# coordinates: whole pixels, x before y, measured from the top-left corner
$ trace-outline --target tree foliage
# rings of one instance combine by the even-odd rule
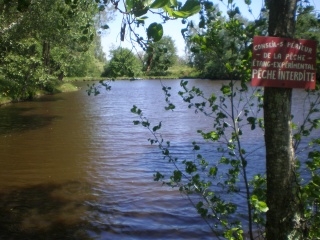
[[[168,68],[173,66],[176,62],[177,61],[176,48],[174,42],[172,38],[168,36],[165,36],[158,41],[150,44],[148,48],[144,57],[144,69],[147,73],[148,75],[159,76],[164,76],[168,70]]]
[[[135,76],[139,76],[142,70],[142,63],[139,58],[132,53],[133,52],[128,49],[120,47],[111,51],[111,60],[108,62],[102,75],[104,77],[116,78],[117,77],[125,77],[134,78]]]
[[[90,72],[89,67],[90,64],[94,65],[95,60],[93,51],[90,52],[93,57],[88,55],[88,50],[92,50],[97,42],[96,30],[94,26],[94,17],[98,12],[97,6],[94,2],[82,1],[67,1],[60,0],[51,2],[49,1],[34,1],[17,0],[13,1],[1,1],[0,4],[1,13],[0,30],[1,53],[0,58],[0,74],[3,80],[1,90],[2,94],[18,99],[33,96],[37,89],[42,89],[51,90],[57,79],[61,79],[65,76],[85,76]],[[25,66],[28,70],[21,71],[21,66]]]
[[[313,6],[309,6],[305,7],[301,6],[298,9],[298,15],[296,25],[295,37],[297,38],[310,39],[314,40],[318,42],[317,47],[317,73],[316,71],[317,80],[320,81],[320,27],[320,14],[315,12]]]

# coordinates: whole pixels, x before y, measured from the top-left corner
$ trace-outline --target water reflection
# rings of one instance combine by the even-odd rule
[[[51,124],[53,120],[59,117],[57,116],[48,116],[41,114],[36,114],[32,112],[36,109],[35,108],[25,107],[12,107],[8,108],[0,108],[0,134],[10,134],[16,132],[28,131],[29,130],[45,127]]]
[[[92,197],[89,193],[90,186],[85,183],[72,181],[61,184],[43,184],[20,188],[7,189],[0,192],[0,239],[15,239],[13,240],[24,239],[40,240],[47,239],[76,239],[80,240],[91,239],[86,230],[91,228],[90,224],[82,217],[88,209],[84,204],[85,201]]]

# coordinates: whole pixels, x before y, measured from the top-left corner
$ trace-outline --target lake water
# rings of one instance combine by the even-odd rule
[[[155,126],[162,120],[161,132],[164,139],[171,142],[173,154],[182,158],[194,158],[191,141],[199,141],[204,156],[216,162],[218,158],[215,147],[203,141],[197,133],[198,129],[211,130],[214,119],[195,114],[193,109],[189,109],[176,93],[180,90],[180,80],[165,80],[164,84],[171,87],[172,101],[177,107],[173,112],[164,110],[165,100],[160,80],[136,80],[111,82],[112,90],[107,92],[101,88],[101,95],[88,97],[86,83],[81,83],[82,89],[76,92],[45,96],[32,102],[23,102],[0,107],[0,239],[6,240],[11,239],[146,239],[214,239],[210,229],[191,206],[187,198],[177,191],[152,180],[155,171],[170,172],[173,168],[163,157],[157,146],[151,146],[147,139],[152,137],[144,127],[133,125],[133,121],[139,119],[129,111],[136,104]],[[264,171],[263,131],[249,132],[245,139],[246,148],[253,152],[250,155],[249,171]],[[190,80],[191,83],[201,87],[208,95],[212,92],[218,94],[222,81]],[[303,115],[304,91],[296,90],[294,99],[295,113],[297,117]]]

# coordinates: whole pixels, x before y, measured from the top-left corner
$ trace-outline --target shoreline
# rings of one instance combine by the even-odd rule
[[[78,91],[80,89],[72,83],[81,82],[106,81],[117,81],[128,80],[132,81],[139,80],[157,80],[182,79],[203,79],[201,78],[194,78],[186,76],[184,77],[160,77],[150,76],[147,78],[124,78],[126,77],[113,79],[108,78],[96,77],[66,77],[59,85],[55,86],[52,92],[47,92],[43,90],[38,90],[33,99],[35,99],[45,95],[49,95],[66,92]],[[32,99],[26,99],[14,100],[9,97],[0,95],[0,107],[9,104],[19,102],[28,101],[32,101]],[[215,81],[212,79],[208,79],[213,81]]]

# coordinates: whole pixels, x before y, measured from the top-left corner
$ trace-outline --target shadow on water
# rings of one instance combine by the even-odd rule
[[[94,231],[86,220],[87,207],[85,203],[89,195],[82,192],[89,192],[89,185],[73,181],[62,184],[44,184],[20,188],[12,189],[0,192],[0,239],[11,240],[43,240],[60,239],[65,240],[73,239],[82,240],[91,239],[86,230]]]
[[[5,107],[0,109],[0,135],[23,131],[36,129],[40,128],[45,127],[52,123],[53,120],[58,118],[58,116],[47,116],[49,115],[30,113],[35,108],[13,107]]]
[[[49,102],[54,102],[61,101],[65,100],[65,98],[57,96],[58,95],[52,95],[48,94],[50,95],[45,95],[38,98],[33,99],[32,102],[42,102],[40,103]]]

